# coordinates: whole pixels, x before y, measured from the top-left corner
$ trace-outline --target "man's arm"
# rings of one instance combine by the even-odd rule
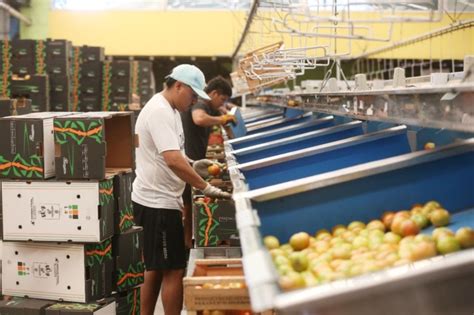
[[[200,109],[196,109],[192,111],[192,116],[193,122],[197,125],[201,127],[209,127],[215,125],[221,125],[222,123],[222,118],[219,116],[212,116],[207,114],[204,110]]]
[[[236,123],[237,122],[235,116],[233,115],[226,114],[218,116],[211,116],[207,114],[204,110],[199,109],[195,109],[192,113],[192,118],[195,124],[202,127],[206,127],[216,125],[225,125],[230,122]]]
[[[192,186],[196,188],[201,190],[205,188],[207,184],[196,172],[191,166],[179,150],[170,150],[162,153],[164,159],[168,167],[181,179]]]

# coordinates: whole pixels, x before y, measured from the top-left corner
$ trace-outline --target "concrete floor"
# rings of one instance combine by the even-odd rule
[[[156,304],[155,309],[154,315],[164,315],[164,312],[162,303],[161,298],[161,294],[160,294]]]

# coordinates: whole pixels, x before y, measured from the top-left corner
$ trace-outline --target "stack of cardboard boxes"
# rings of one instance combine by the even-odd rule
[[[112,60],[104,62],[103,68],[102,101],[102,110],[107,111],[119,111],[127,109],[135,111],[139,111],[155,93],[152,63],[149,61]]]
[[[12,116],[17,115],[22,115],[26,114],[31,113],[31,100],[22,98],[23,99],[12,99],[0,97],[0,117]]]
[[[2,75],[0,82],[0,96],[10,98],[27,98],[32,100],[32,112],[49,111],[110,111],[139,110],[155,93],[152,65],[151,61],[110,60],[105,62],[104,48],[87,46],[73,47],[71,42],[66,40],[24,40],[0,41],[0,68]]]
[[[136,141],[133,132],[133,118],[130,112],[111,113],[92,112],[79,114],[63,113],[38,113],[0,119],[0,130],[6,135],[0,148],[0,175],[3,179],[2,186],[2,206],[4,219],[3,267],[2,290],[4,295],[50,300],[44,303],[18,299],[0,304],[0,314],[16,308],[24,309],[34,304],[36,308],[32,314],[70,314],[71,310],[84,310],[86,314],[139,314],[139,285],[143,282],[144,266],[142,259],[143,236],[141,227],[134,226],[131,199],[131,183],[134,166],[134,150]]]
[[[11,75],[11,84],[6,95],[15,98],[21,97],[32,99],[32,108],[33,112],[54,110],[55,111],[69,111],[71,98],[71,72],[70,68],[71,64],[71,42],[64,40],[51,40],[14,40],[10,43],[4,41],[3,46],[11,45],[11,51],[9,63]],[[9,54],[5,51],[5,61]]]
[[[134,103],[139,101],[140,108],[144,106],[149,99],[155,94],[155,85],[153,73],[153,63],[150,61],[134,61],[132,68],[132,94]],[[137,101],[136,96],[139,96]]]
[[[102,94],[102,66],[105,59],[104,48],[100,47],[82,46],[80,47],[74,47],[73,54],[73,111],[99,111],[101,106]]]
[[[2,75],[0,79],[0,96],[4,98],[10,98],[10,92],[11,70],[11,43],[8,41],[0,41],[0,72]]]
[[[71,111],[72,73],[72,44],[70,41],[62,40],[46,40],[46,72],[49,77],[50,91],[50,111]]]

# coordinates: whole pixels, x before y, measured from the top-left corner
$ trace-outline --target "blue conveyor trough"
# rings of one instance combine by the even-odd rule
[[[363,129],[362,122],[358,121],[354,121],[349,123],[312,131],[276,140],[231,151],[228,155],[231,159],[235,159],[240,164],[261,159],[310,147],[317,145],[339,140],[364,134]]]
[[[256,189],[301,178],[319,174],[363,163],[386,158],[411,152],[407,136],[407,129],[404,125],[368,134],[352,137],[278,155],[233,166],[230,170],[235,169],[242,173],[245,182],[250,190]]]

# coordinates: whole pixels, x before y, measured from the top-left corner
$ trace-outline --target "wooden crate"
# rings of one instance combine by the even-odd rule
[[[210,152],[221,153],[225,150],[224,149],[223,145],[219,144],[215,144],[213,145],[209,145],[208,144],[207,149],[208,154]]]
[[[210,310],[247,310],[251,308],[249,295],[245,283],[241,259],[195,259],[194,263],[190,263],[188,274],[183,280],[184,286],[184,300],[187,311]]]

